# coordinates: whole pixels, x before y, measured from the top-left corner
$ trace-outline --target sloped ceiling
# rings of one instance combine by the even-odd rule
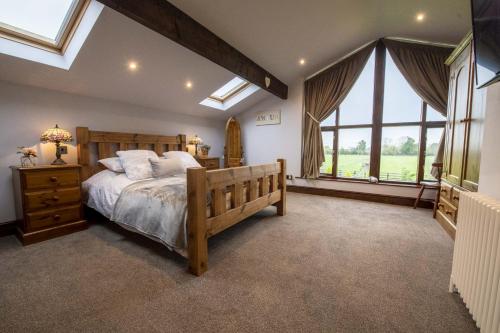
[[[457,43],[470,29],[470,12],[468,0],[423,0],[419,1],[405,0],[286,0],[210,0],[172,0],[170,1],[283,81],[289,84],[298,78],[307,76],[370,40],[385,36],[394,36],[449,43]],[[233,77],[232,73],[111,10],[106,7],[70,70],[66,71],[0,54],[0,80],[41,87],[82,95],[118,101],[167,111],[221,119],[240,112],[270,95],[266,92],[260,91],[226,112],[198,105],[200,101]],[[139,62],[139,70],[132,74],[125,66],[130,59]],[[414,19],[417,12],[426,12],[426,21],[418,24]],[[187,80],[193,81],[193,89],[187,90],[184,85]],[[304,57],[307,61],[305,66],[298,66],[298,59]]]
[[[427,41],[457,44],[471,28],[470,7],[470,0],[284,0],[254,0],[250,1],[220,0],[169,0],[174,4],[282,80],[288,84],[299,76],[308,76],[360,46],[372,40],[383,37],[402,37]],[[421,23],[416,22],[415,17],[420,12],[425,13],[426,19]],[[298,61],[301,57],[307,59],[307,65],[303,67],[298,66]]]

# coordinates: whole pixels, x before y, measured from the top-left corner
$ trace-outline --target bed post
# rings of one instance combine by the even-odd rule
[[[187,151],[186,142],[186,135],[180,134],[178,136],[179,147],[179,151],[183,151],[183,152]]]
[[[208,254],[207,237],[207,228],[206,205],[207,201],[206,172],[206,168],[188,168],[187,173],[187,221],[188,243],[188,252],[189,268],[190,272],[198,276],[204,273],[207,269]]]
[[[81,171],[81,180],[84,181],[90,177],[90,165],[89,157],[90,159],[89,146],[90,139],[88,127],[77,127],[76,130],[77,150],[78,164],[82,166]]]
[[[286,180],[286,160],[284,159],[277,159],[278,163],[280,163],[281,169],[280,174],[279,172],[278,179],[279,187],[281,190],[281,200],[274,205],[277,207],[277,214],[280,216],[284,216],[286,213],[286,185],[287,187]]]

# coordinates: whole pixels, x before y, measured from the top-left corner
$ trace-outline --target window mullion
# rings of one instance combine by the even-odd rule
[[[370,176],[376,177],[378,180],[380,169],[380,158],[381,150],[383,110],[385,74],[385,66],[386,50],[381,40],[376,45],[375,64],[374,87],[373,120],[370,164]]]
[[[336,112],[336,116],[334,132],[334,145],[333,143],[334,150],[333,154],[332,173],[333,177],[337,178],[338,158],[338,142],[339,144],[338,136],[339,132],[338,129],[339,125],[339,121],[340,105],[335,112]]]
[[[422,122],[420,128],[420,142],[419,151],[417,179],[417,185],[423,180],[424,176],[424,169],[426,154],[426,143],[427,125],[426,121],[427,115],[427,104],[422,100],[422,113],[421,120]]]

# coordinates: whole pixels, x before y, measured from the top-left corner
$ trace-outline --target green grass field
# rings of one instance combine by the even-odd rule
[[[394,180],[414,182],[416,181],[417,164],[418,156],[406,156],[402,155],[392,156],[386,156],[382,155],[381,161],[380,180]],[[338,170],[342,172],[342,177],[351,178],[367,178],[369,172],[369,168],[368,164],[370,159],[370,155],[340,155],[339,158]],[[434,159],[434,156],[427,156],[424,171],[424,179],[434,179],[430,174],[431,165]],[[321,169],[322,173],[332,173],[332,155],[325,155],[326,162],[324,164]]]

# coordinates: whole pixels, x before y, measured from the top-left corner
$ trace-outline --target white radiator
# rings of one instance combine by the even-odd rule
[[[500,202],[479,193],[462,193],[460,197],[460,202],[457,223],[452,270],[450,281],[450,292],[458,291],[481,332],[488,333],[500,333]]]

